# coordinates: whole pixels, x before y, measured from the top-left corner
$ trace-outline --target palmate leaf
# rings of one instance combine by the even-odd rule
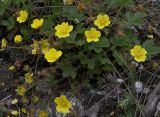
[[[70,36],[65,39],[66,42],[70,44],[74,44],[75,43],[76,35],[77,37],[77,33],[78,32],[74,31],[70,34]]]
[[[23,36],[23,38],[27,40],[27,39],[31,39],[32,37],[31,33],[32,35],[32,30],[29,30],[27,26],[22,26],[24,27],[21,27],[20,31]],[[29,36],[29,34],[30,34],[30,35]]]
[[[68,77],[75,78],[77,73],[76,72],[75,66],[74,68],[71,64],[63,64],[61,67],[61,68],[63,72],[62,74],[64,78]]]
[[[8,9],[12,0],[2,0],[4,1],[1,0],[0,3],[0,16],[3,15],[3,12],[4,14],[7,9],[7,7]]]
[[[67,6],[63,8],[63,14],[62,12],[63,17],[67,17],[68,19],[73,21],[77,23],[78,23],[84,20],[85,19],[85,15],[84,14],[79,12],[76,7],[67,7]]]
[[[93,60],[89,60],[88,63],[88,68],[92,70],[95,68],[95,61]]]
[[[126,21],[124,23],[125,26],[130,28],[131,27],[134,25],[138,26],[142,25],[143,21],[143,17],[147,16],[146,15],[146,14],[142,12],[132,13],[127,12],[125,16],[126,17]]]
[[[110,46],[110,44],[108,39],[104,37],[100,38],[101,39],[97,42],[93,42],[92,44],[90,44],[88,48],[91,50],[93,50],[97,53],[98,53],[102,52],[103,48],[111,47]]]
[[[147,56],[148,58],[152,56],[160,53],[160,47],[154,45],[154,44],[153,40],[147,40],[143,43],[142,47],[144,47],[147,51]]]
[[[107,38],[103,37],[100,39],[101,40],[94,44],[97,46],[103,48],[109,47],[110,45],[109,40]]]
[[[14,29],[15,21],[13,17],[9,17],[7,20],[3,20],[1,21],[1,25],[6,26],[8,30],[12,29],[13,27]]]
[[[137,38],[135,34],[130,30],[126,30],[124,33],[124,36],[120,37],[114,37],[111,42],[114,46],[114,47],[121,46],[125,46],[129,47],[133,45],[131,44],[137,41]]]

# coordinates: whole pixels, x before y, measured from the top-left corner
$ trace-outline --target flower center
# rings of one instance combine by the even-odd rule
[[[66,106],[67,108],[67,103],[63,100],[60,105],[65,108]]]
[[[90,32],[90,36],[89,34],[88,38],[95,38],[95,34],[94,36],[93,32]]]
[[[67,32],[67,30],[65,26],[61,31],[63,32],[61,33],[65,35]]]
[[[139,58],[144,55],[143,54],[141,51],[138,51],[135,56],[138,58]]]
[[[100,21],[100,25],[105,25],[106,22],[104,18],[103,17]]]

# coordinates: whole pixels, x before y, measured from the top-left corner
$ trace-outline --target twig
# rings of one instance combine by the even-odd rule
[[[156,86],[156,87],[149,96],[146,104],[144,108],[144,111],[145,117],[153,117],[156,111],[156,109],[157,105],[160,100],[160,81]]]
[[[10,95],[4,98],[5,99],[0,100],[0,104],[4,101],[12,96],[13,95]]]

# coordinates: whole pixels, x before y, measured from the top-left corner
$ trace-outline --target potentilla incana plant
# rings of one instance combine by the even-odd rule
[[[137,82],[139,77],[135,75],[137,72],[137,68],[141,65],[143,66],[142,71],[149,61],[160,53],[160,48],[159,43],[155,43],[154,36],[153,34],[148,34],[145,39],[138,35],[136,31],[145,25],[144,20],[147,15],[143,4],[137,7],[133,0],[100,0],[100,2],[95,0],[62,0],[36,1],[18,0],[14,2],[10,0],[0,1],[0,38],[1,43],[0,52],[12,54],[16,49],[16,55],[11,55],[13,62],[9,63],[8,70],[13,73],[20,73],[21,78],[17,77],[15,89],[16,95],[21,101],[13,100],[14,104],[23,102],[25,104],[41,102],[33,92],[36,91],[38,84],[44,81],[50,84],[54,90],[63,89],[57,93],[56,92],[51,101],[55,103],[55,109],[58,113],[71,114],[71,108],[74,108],[69,99],[64,95],[59,95],[67,89],[71,89],[75,94],[79,95],[79,92],[84,88],[90,89],[94,87],[100,87],[106,84],[109,80],[103,77],[105,73],[116,73],[117,75],[114,83],[121,84],[130,83],[137,93],[142,93],[143,86],[141,82]],[[38,117],[46,117],[50,114],[45,109],[41,109],[37,112]],[[20,114],[22,108],[12,109],[11,114],[16,116]],[[27,114],[29,111],[23,108],[23,113]],[[27,101],[27,97],[28,95],[34,98]],[[126,76],[128,79],[124,80]],[[22,55],[23,57],[19,56],[17,55]],[[131,64],[129,63],[137,63],[135,64]]]

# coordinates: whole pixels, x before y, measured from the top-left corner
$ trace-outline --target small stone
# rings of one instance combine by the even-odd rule
[[[120,83],[120,84],[124,82],[124,80],[119,78],[115,80],[118,82],[116,83]]]
[[[141,82],[135,82],[135,88],[137,93],[141,93],[143,90],[143,86]]]

